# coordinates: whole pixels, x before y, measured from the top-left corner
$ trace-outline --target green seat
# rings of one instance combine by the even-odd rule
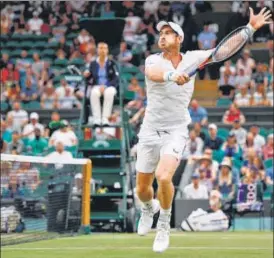
[[[264,168],[267,169],[273,167],[273,160],[271,157],[270,159],[264,160],[263,164],[264,162]]]
[[[39,42],[43,41],[47,43],[50,36],[51,35],[45,34],[41,35],[33,35],[33,40],[35,41],[39,41],[37,42],[41,41]]]
[[[145,77],[143,73],[140,73],[136,74],[135,78],[136,76],[136,79],[144,81],[145,79]]]
[[[66,59],[55,59],[54,64],[55,66],[59,66],[63,67],[67,65],[68,64],[68,60]]]
[[[55,51],[52,49],[46,49],[42,51],[41,54],[43,56],[55,56]]]
[[[81,66],[85,64],[84,60],[80,58],[77,58],[73,59],[70,61],[69,62],[70,65],[76,65]]]
[[[36,101],[31,101],[28,103],[22,104],[23,108],[26,109],[38,109],[42,106],[40,106],[40,102]]]
[[[19,58],[21,54],[22,50],[23,49],[15,49],[14,51],[10,52],[10,57],[13,58]]]
[[[216,106],[219,107],[226,107],[232,104],[232,101],[228,99],[221,98],[217,100]]]
[[[37,49],[30,49],[28,52],[28,57],[32,58],[33,54],[35,53],[39,54],[40,57],[41,55],[41,51]]]
[[[7,42],[5,47],[9,49],[9,50],[14,49],[21,47],[20,44],[20,42],[18,41],[9,41]]]
[[[265,191],[264,192],[264,199],[266,199],[270,200],[272,195],[273,195],[273,185],[267,185],[267,187]]]
[[[42,59],[46,62],[47,62],[51,64],[53,63],[53,59],[48,57]]]
[[[215,160],[220,163],[221,163],[224,157],[224,152],[221,150],[213,150],[212,156],[213,160]]]
[[[70,33],[67,35],[67,39],[70,40],[72,40],[78,37],[78,34],[76,33],[72,33],[74,32]]]
[[[54,41],[50,42],[47,44],[47,46],[49,49],[56,48],[58,47],[59,43]]]
[[[269,135],[274,133],[274,129],[272,127],[270,130],[269,128],[268,135]]]
[[[1,101],[1,111],[3,112],[7,111],[9,107],[8,103],[7,103],[3,101]]]
[[[23,49],[30,49],[34,46],[34,42],[30,41],[23,41],[17,46]]]
[[[34,47],[41,50],[42,49],[46,48],[47,44],[47,42],[45,41],[36,41],[38,42],[34,42]]]
[[[128,100],[133,100],[135,96],[135,92],[131,91],[126,91],[124,94],[124,98]]]
[[[267,138],[268,132],[268,130],[266,128],[262,127],[260,127],[260,129],[259,134],[265,138]]]
[[[123,73],[121,76],[121,78],[127,81],[128,81],[132,80],[130,79],[134,77],[132,74],[128,73]]]
[[[135,74],[140,73],[140,69],[139,68],[135,66],[130,66],[132,67],[121,67],[121,71],[122,75],[124,73],[128,73]]]
[[[243,161],[240,160],[236,158],[232,160],[234,161],[232,162],[233,166],[234,167],[238,169],[240,171],[241,168],[243,164]]]
[[[226,138],[225,139],[227,138],[229,134],[229,130],[225,128],[218,128],[218,130],[217,135],[222,138]]]
[[[24,146],[28,146],[29,144],[29,139],[27,138],[21,138],[21,139],[24,144]]]

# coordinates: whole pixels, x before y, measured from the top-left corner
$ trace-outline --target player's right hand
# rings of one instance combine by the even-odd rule
[[[182,74],[177,77],[175,82],[179,85],[182,85],[188,82],[189,82],[190,78],[188,75],[189,74],[184,73]]]

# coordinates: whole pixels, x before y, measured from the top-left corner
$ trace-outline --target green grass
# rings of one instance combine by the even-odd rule
[[[273,234],[264,232],[260,233],[253,232],[201,233],[177,233],[173,232],[171,236],[171,242],[169,250],[162,254],[152,253],[152,245],[155,232],[146,237],[139,237],[135,234],[93,234],[86,236],[79,236],[67,238],[61,238],[17,245],[7,246],[1,248],[1,258],[65,258],[73,257],[82,258],[154,258],[158,257],[165,258],[273,258]]]

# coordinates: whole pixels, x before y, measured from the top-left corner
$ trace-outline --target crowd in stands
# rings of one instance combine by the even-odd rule
[[[14,1],[1,3],[1,39],[5,40],[5,46],[1,52],[0,68],[1,72],[1,107],[7,104],[7,112],[1,118],[1,153],[46,156],[53,159],[67,159],[72,157],[79,140],[68,121],[62,120],[57,112],[52,113],[52,122],[59,122],[63,125],[58,129],[39,122],[39,114],[35,112],[26,112],[27,107],[46,109],[82,109],[81,102],[85,97],[90,100],[93,123],[97,125],[107,125],[120,122],[120,113],[112,107],[119,88],[118,78],[113,59],[122,63],[122,70],[137,68],[135,75],[128,78],[126,91],[131,92],[132,96],[124,108],[129,115],[129,123],[137,133],[146,109],[146,97],[144,88],[143,61],[147,56],[155,51],[155,44],[158,38],[155,26],[159,20],[168,20],[176,22],[183,28],[185,35],[182,51],[197,49],[207,49],[215,47],[218,42],[216,27],[209,21],[205,21],[203,28],[198,26],[193,18],[195,14],[213,10],[211,4],[206,1],[144,1],[106,1],[102,2],[76,1],[38,1],[22,2]],[[273,131],[264,137],[260,135],[260,128],[254,124],[248,131],[243,128],[246,119],[240,108],[254,106],[273,106],[273,49],[268,41],[270,61],[266,63],[257,62],[247,48],[234,63],[227,61],[218,69],[213,66],[203,71],[197,76],[201,79],[218,79],[220,102],[230,103],[229,109],[224,114],[222,122],[231,126],[231,131],[226,131],[209,122],[206,109],[200,105],[197,100],[192,100],[189,109],[193,124],[184,158],[196,163],[197,167],[192,177],[193,182],[185,191],[187,198],[208,198],[207,192],[213,189],[219,189],[223,195],[233,195],[236,182],[262,182],[266,184],[273,184],[273,167],[266,167],[265,161],[273,158]],[[87,30],[80,28],[80,17],[125,17],[125,26],[123,32],[123,39],[116,54],[106,43],[97,41]],[[77,65],[82,72],[90,86],[86,97],[85,87],[66,79],[67,65]],[[249,4],[245,1],[234,1],[231,6],[233,12],[241,18],[236,25],[245,25]],[[96,135],[101,139],[110,139],[116,136],[110,127],[96,130]],[[273,23],[256,38],[264,36],[267,40],[273,38]],[[264,6],[273,7],[271,1],[258,1],[258,8]],[[17,189],[24,188],[27,178],[15,183]],[[9,39],[20,40],[20,45],[9,45]],[[34,186],[40,181],[32,179]],[[102,107],[99,99],[103,96]],[[230,30],[235,24],[229,24]],[[7,191],[4,196],[10,196]]]

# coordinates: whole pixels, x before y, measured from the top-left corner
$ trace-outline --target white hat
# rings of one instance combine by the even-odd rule
[[[181,35],[181,42],[183,42],[184,38],[184,33],[181,27],[177,24],[173,22],[161,21],[157,24],[156,29],[160,32],[164,25],[165,26],[170,26],[174,32],[175,31],[180,37]]]
[[[216,124],[212,123],[210,125],[209,123],[208,129],[212,129],[217,130],[217,128]]]
[[[30,119],[34,119],[38,120],[39,118],[39,116],[36,112],[32,112],[30,115]]]

